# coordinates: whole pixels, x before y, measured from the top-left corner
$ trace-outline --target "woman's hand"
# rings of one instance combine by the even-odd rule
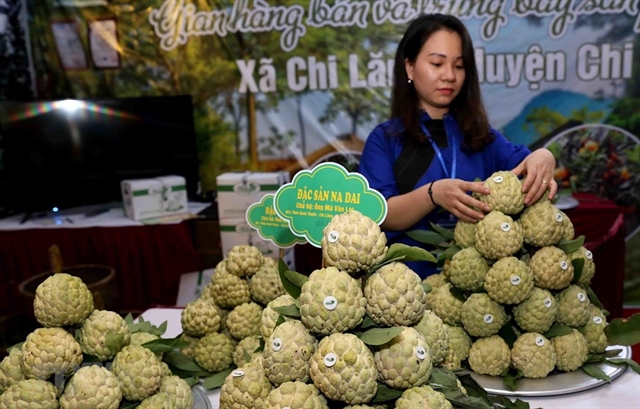
[[[483,186],[483,182],[469,182],[458,179],[442,179],[434,182],[432,186],[432,195],[436,204],[445,209],[461,220],[468,223],[475,223],[485,217],[482,211],[487,212],[491,210],[488,205],[472,197],[468,192],[477,192],[481,194],[489,194],[489,189]]]
[[[526,174],[522,190],[526,193],[525,202],[527,206],[538,201],[548,190],[548,199],[552,199],[556,194],[558,187],[554,179],[556,163],[554,156],[549,150],[542,148],[536,150],[527,156],[512,172],[517,175]]]

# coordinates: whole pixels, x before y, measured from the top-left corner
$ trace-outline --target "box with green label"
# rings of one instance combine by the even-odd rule
[[[154,178],[162,183],[163,187],[162,205],[163,215],[181,214],[188,212],[187,190],[185,177],[172,175]]]
[[[220,220],[220,234],[223,257],[226,257],[227,253],[236,245],[252,245],[258,248],[264,256],[270,257],[277,260],[280,256],[280,248],[270,241],[262,239],[256,230],[248,224],[246,218],[239,218],[235,219],[230,219]],[[290,269],[295,269],[295,257],[293,248],[284,249],[283,259]]]
[[[288,172],[231,172],[222,174],[217,177],[217,199],[219,219],[244,219],[248,208],[255,203],[260,201],[265,194],[277,192],[278,188],[289,181],[289,176]]]
[[[121,181],[121,190],[125,217],[135,220],[142,220],[157,217],[184,213],[188,212],[186,184],[184,177],[172,175],[148,179],[133,179]]]

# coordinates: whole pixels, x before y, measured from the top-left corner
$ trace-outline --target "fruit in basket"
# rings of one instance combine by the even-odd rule
[[[484,181],[484,186],[489,188],[490,193],[487,195],[480,195],[480,200],[490,206],[492,210],[496,210],[509,215],[518,214],[525,206],[524,200],[526,195],[522,190],[522,182],[513,172],[507,171],[499,171],[494,173]]]
[[[202,299],[198,299],[188,303],[181,312],[181,326],[185,333],[192,336],[202,336],[211,332],[217,332],[220,328],[220,323],[221,319],[219,310],[215,305],[208,301]]]
[[[285,294],[278,297],[269,303],[262,312],[261,321],[261,334],[264,339],[270,336],[276,326],[276,322],[281,315],[273,309],[278,307],[294,305],[296,301],[290,294]],[[292,319],[288,317],[284,317],[284,321],[291,321]]]
[[[525,300],[530,296],[534,286],[534,277],[526,263],[513,256],[500,259],[493,264],[485,276],[484,288],[492,299],[497,302],[503,304],[517,304]]]
[[[377,378],[378,374],[373,354],[366,344],[355,335],[348,333],[334,333],[321,339],[315,352],[310,361],[310,375],[314,385],[329,399],[336,400],[349,404],[358,404],[370,402],[377,392]]]
[[[38,328],[28,335],[25,342],[22,347],[22,368],[27,377],[44,380],[55,374],[60,374],[67,375],[79,367],[83,359],[81,346],[70,333],[61,328]]]
[[[368,278],[364,287],[364,295],[367,301],[366,312],[375,323],[382,326],[411,326],[419,322],[424,313],[427,295],[422,285],[422,279],[404,263],[393,262],[383,266]]]
[[[432,409],[451,409],[453,408],[450,402],[446,398],[444,394],[435,390],[427,385],[415,387],[405,390],[396,402],[395,409],[413,409],[417,408]]]
[[[473,293],[466,299],[461,308],[461,322],[466,332],[470,335],[476,337],[485,337],[493,335],[497,333],[507,321],[508,317],[503,306],[495,301],[485,293]]]
[[[198,340],[194,348],[194,359],[202,368],[210,372],[218,372],[227,368],[232,364],[233,358],[233,354],[235,347],[231,339],[226,335],[219,333],[209,333]]]
[[[323,230],[323,236],[321,242],[323,260],[326,267],[335,267],[352,275],[362,272],[367,272],[384,258],[388,250],[386,236],[381,230],[377,223],[354,209],[347,212],[334,215],[330,221]]]
[[[300,297],[299,296],[301,320],[310,331],[315,334],[327,335],[336,332],[344,332],[352,329],[361,323],[365,315],[365,309],[367,301],[363,294],[360,281],[352,277],[348,273],[339,270],[334,266],[313,271],[306,282],[302,285]]]
[[[375,348],[374,358],[378,372],[378,379],[393,388],[400,389],[406,389],[415,386],[423,385],[427,382],[433,371],[431,360],[430,349],[424,336],[414,328],[408,327],[404,327],[402,332],[390,341]]]
[[[327,400],[313,384],[308,384],[298,381],[289,381],[270,391],[265,403],[265,409],[278,409],[286,407],[292,409],[328,409]]]
[[[455,286],[461,289],[468,290],[475,290],[480,288],[484,285],[485,277],[490,268],[487,262],[477,250],[473,247],[467,247],[454,254],[449,265],[449,281]]]
[[[548,200],[540,200],[540,201],[526,208],[522,213],[519,219],[523,232],[524,242],[539,247],[543,247],[553,245],[557,243],[563,238],[565,226],[562,220],[566,217]]]
[[[101,408],[102,409],[117,409],[122,399],[122,394],[116,376],[104,367],[94,365],[90,365],[79,369],[65,386],[64,390],[59,399],[61,409]]]
[[[580,327],[586,325],[590,315],[589,305],[591,304],[585,290],[581,287],[577,285],[570,285],[555,296],[558,303],[558,311],[556,317],[556,322],[565,325],[572,327]]]
[[[226,377],[220,393],[220,409],[243,409],[264,408],[267,397],[272,389],[272,385],[267,378],[263,369],[259,364],[249,364],[234,370]]]
[[[515,320],[519,327],[528,332],[533,332],[544,333],[549,330],[555,321],[558,309],[558,304],[553,294],[548,290],[537,287],[534,287],[529,298],[516,306],[512,309],[512,313]]]
[[[168,394],[164,392],[160,392],[162,393],[157,393],[149,397],[144,399],[137,408],[140,409],[175,409],[173,402],[169,398]]]
[[[551,339],[556,355],[556,368],[561,371],[568,372],[577,370],[585,363],[588,357],[589,349],[588,343],[584,336],[576,329],[572,329],[570,333],[554,337]]]
[[[52,275],[45,280],[37,287],[34,302],[34,314],[39,323],[46,327],[59,327],[78,324],[85,320],[94,309],[93,295],[86,285],[80,278],[64,273],[57,273]]]
[[[309,362],[317,347],[317,341],[301,321],[289,321],[277,326],[269,337],[265,339],[265,346],[263,350],[263,366],[269,380],[276,386],[289,381],[298,381],[307,382],[309,379]]]
[[[226,268],[228,272],[239,277],[249,277],[254,275],[258,270],[263,261],[263,254],[257,247],[250,245],[236,245],[226,254]]]
[[[249,303],[245,303],[235,307],[228,315],[226,323],[228,329],[230,333],[235,340],[241,340],[249,336],[260,334],[262,312],[263,308],[256,303],[251,302]]]
[[[251,296],[253,300],[265,306],[270,302],[281,295],[286,294],[280,278],[277,264],[273,261],[274,259],[266,257],[256,273],[251,278],[249,285]]]
[[[174,404],[175,409],[191,409],[193,406],[194,400],[191,388],[185,380],[177,376],[168,376],[162,378],[161,387],[160,385],[159,393],[164,392],[168,395],[169,400]]]
[[[229,308],[231,309],[241,304],[250,302],[251,296],[248,283],[245,279],[232,274],[221,271],[219,272],[217,266],[212,278],[212,286],[210,292],[211,296],[219,307],[224,309]]]
[[[499,211],[494,210],[489,213],[481,220],[476,224],[475,241],[475,248],[482,256],[490,260],[497,260],[501,258],[511,256],[521,249],[523,244],[523,235],[521,225],[509,216]]]
[[[554,246],[547,246],[541,248],[532,255],[529,263],[529,267],[534,276],[534,282],[536,286],[547,289],[554,290],[560,290],[566,288],[572,281],[574,274],[574,268],[568,255],[562,250]]]
[[[413,327],[424,336],[428,346],[433,366],[439,363],[443,360],[449,345],[449,340],[442,320],[431,310],[426,310],[421,320]]]
[[[76,335],[76,338],[81,346],[84,353],[98,357],[99,361],[104,361],[112,359],[124,346],[129,345],[131,339],[131,335],[127,324],[123,318],[113,311],[99,310],[94,310],[82,324]]]
[[[604,331],[607,325],[606,317],[600,309],[592,304],[589,307],[589,319],[586,324],[578,329],[584,336],[588,343],[590,353],[603,353],[608,345],[607,337]]]
[[[59,409],[56,387],[51,383],[43,380],[27,379],[29,380],[23,380],[9,387],[0,397],[0,408],[3,409]]]
[[[508,370],[511,362],[510,355],[510,349],[507,343],[498,335],[488,336],[490,337],[479,338],[473,343],[469,352],[468,362],[471,369],[478,374],[483,374],[495,376],[500,376]]]
[[[155,354],[148,349],[141,346],[134,345],[130,345],[125,347],[115,355],[111,370],[118,380],[123,397],[130,401],[141,401],[157,392],[161,385],[163,369],[160,361]]]
[[[552,342],[541,334],[532,332],[520,335],[514,343],[511,350],[511,361],[514,368],[522,371],[525,378],[542,378],[547,376],[554,368],[556,364],[556,354]]]
[[[12,348],[9,353],[0,363],[0,395],[10,386],[24,379],[26,379],[22,371],[21,366],[22,354],[21,350],[17,348]]]

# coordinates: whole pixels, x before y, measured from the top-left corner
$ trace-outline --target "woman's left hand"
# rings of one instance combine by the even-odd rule
[[[542,148],[536,150],[530,154],[516,167],[511,171],[517,175],[525,174],[526,177],[523,182],[523,190],[526,194],[524,203],[528,206],[536,202],[548,191],[547,197],[551,200],[556,194],[558,187],[554,179],[556,163],[554,156],[549,150]]]

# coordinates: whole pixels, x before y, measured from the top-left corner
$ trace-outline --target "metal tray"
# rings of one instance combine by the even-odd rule
[[[463,372],[470,374],[474,380],[490,394],[507,396],[530,397],[542,397],[569,394],[594,388],[609,382],[591,377],[581,370],[565,373],[555,373],[544,378],[534,379],[523,378],[518,380],[517,387],[515,391],[509,389],[504,385],[502,377],[495,377],[487,375],[480,375],[468,370]],[[616,366],[604,364],[599,364],[598,367],[613,380],[623,374],[627,367],[626,365],[620,366]],[[615,358],[631,358],[631,348],[622,346],[612,346],[607,349],[623,349]]]
[[[193,409],[212,409],[212,405],[205,391],[201,386],[197,385],[197,386],[192,387],[192,392],[194,399]]]

